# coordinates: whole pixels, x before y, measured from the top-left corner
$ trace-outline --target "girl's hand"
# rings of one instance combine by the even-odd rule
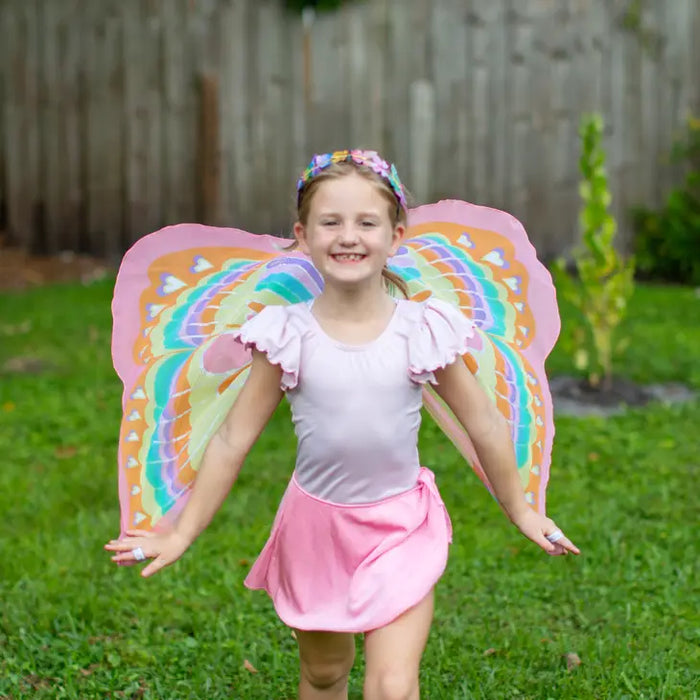
[[[566,537],[553,521],[529,508],[513,520],[514,523],[524,535],[538,545],[551,556],[564,555],[570,553],[579,554],[580,550]]]
[[[189,546],[190,542],[174,530],[164,533],[157,533],[141,530],[128,530],[124,539],[112,540],[104,546],[105,550],[116,552],[111,561],[118,563],[132,563],[141,561],[145,559],[153,559],[141,572],[142,577],[148,577],[179,559]]]

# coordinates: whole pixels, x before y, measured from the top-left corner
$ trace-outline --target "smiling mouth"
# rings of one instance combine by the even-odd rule
[[[339,262],[360,262],[367,256],[363,254],[335,254],[331,255],[332,259]]]

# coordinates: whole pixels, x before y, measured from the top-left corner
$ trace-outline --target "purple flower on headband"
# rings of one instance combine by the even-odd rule
[[[324,154],[316,155],[313,160],[314,164],[314,169],[319,171],[331,165],[332,161],[332,154]]]

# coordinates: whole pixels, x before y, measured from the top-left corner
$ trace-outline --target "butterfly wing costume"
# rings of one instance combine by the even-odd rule
[[[182,224],[162,229],[139,240],[125,255],[117,278],[112,309],[114,320],[112,346],[113,362],[124,387],[118,454],[121,530],[162,528],[173,522],[185,504],[207,444],[224,419],[248,376],[252,354],[233,337],[235,330],[266,306],[310,301],[322,291],[323,281],[309,259],[299,252],[286,250],[287,239],[195,224]],[[432,296],[453,304],[475,323],[478,336],[463,359],[509,423],[525,498],[532,507],[543,514],[554,430],[551,399],[543,364],[560,331],[554,286],[546,268],[539,262],[520,222],[504,212],[451,199],[409,211],[408,234],[388,266],[407,281],[410,298],[420,301]],[[423,404],[487,486],[487,481],[468,434],[431,387],[426,384]]]

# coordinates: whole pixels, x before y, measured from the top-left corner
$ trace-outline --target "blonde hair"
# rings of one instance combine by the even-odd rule
[[[371,182],[387,202],[392,229],[399,225],[407,227],[407,211],[399,202],[393,190],[387,181],[367,166],[357,164],[351,161],[344,161],[330,165],[308,181],[298,193],[297,208],[297,218],[300,223],[305,226],[307,222],[314,194],[323,182],[344,177],[354,172]],[[398,274],[391,270],[385,265],[381,273],[388,291],[395,287],[406,298],[410,297],[407,282]],[[286,248],[290,251],[298,246],[296,241]]]

